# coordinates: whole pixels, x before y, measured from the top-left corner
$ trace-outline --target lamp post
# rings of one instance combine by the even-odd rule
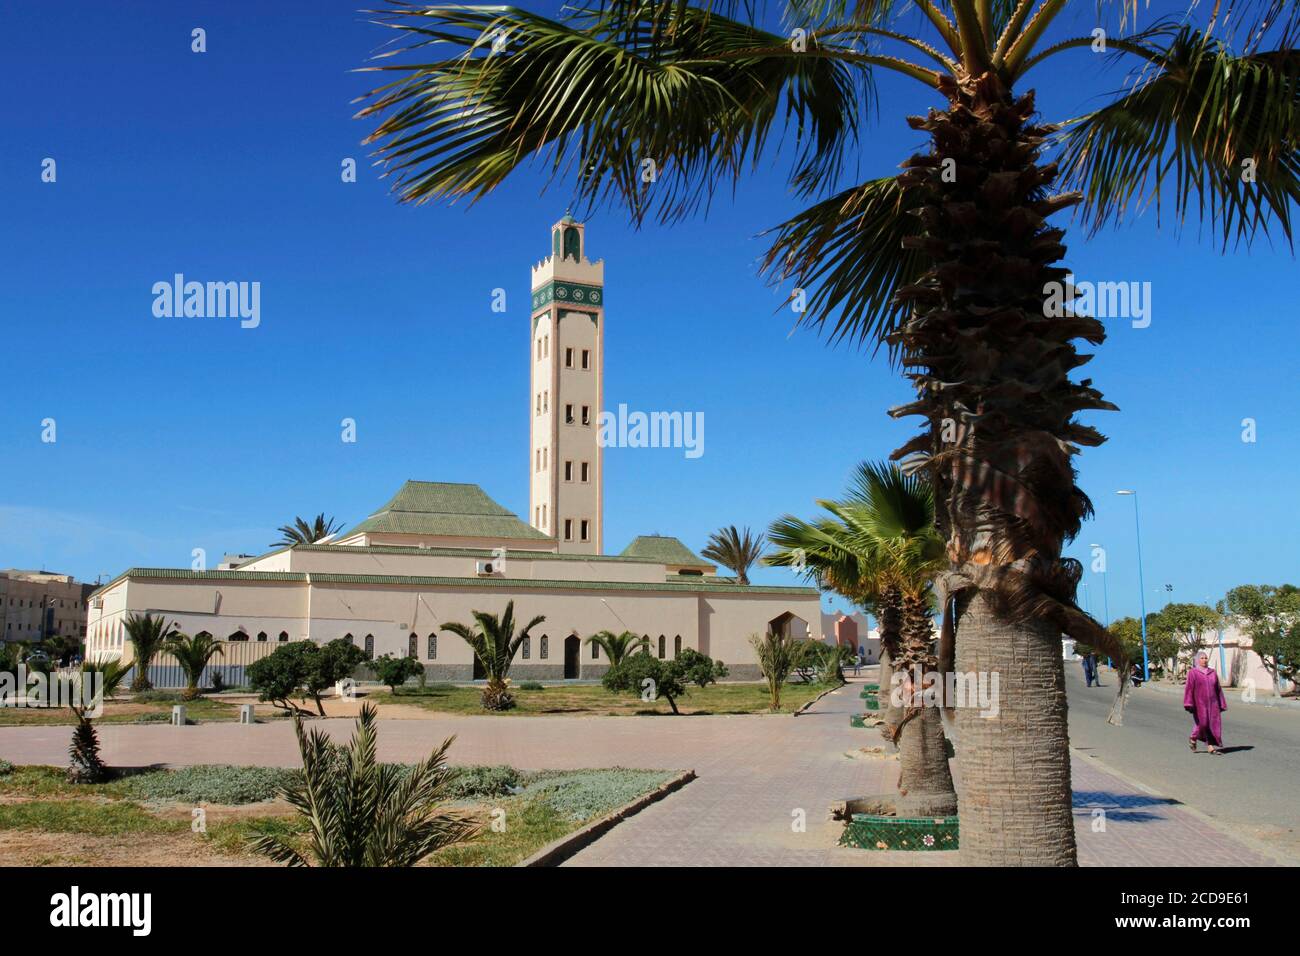
[[[1145,596],[1140,537],[1140,520],[1137,499],[1137,494],[1135,490],[1122,489],[1117,491],[1118,496],[1132,496],[1134,501],[1135,527],[1139,581],[1141,623],[1141,634],[1143,654],[1143,682],[1149,682],[1149,660],[1147,642],[1147,632],[1145,602]]]

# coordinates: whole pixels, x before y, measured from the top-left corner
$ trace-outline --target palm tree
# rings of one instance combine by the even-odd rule
[[[761,636],[756,634],[750,636],[749,640],[760,669],[768,686],[771,711],[779,711],[781,706],[781,691],[788,678],[806,659],[811,643],[796,638],[786,631],[768,631]]]
[[[140,692],[150,690],[153,686],[148,676],[151,663],[158,653],[171,638],[179,633],[174,622],[169,623],[161,616],[156,617],[148,613],[141,615],[131,613],[126,616],[124,623],[125,630],[134,652],[135,673],[130,688],[132,692]]]
[[[1280,229],[1289,239],[1291,208],[1300,197],[1300,102],[1296,95],[1298,5],[1274,0],[1228,0],[1138,29],[1135,0],[1091,0],[1086,8],[1109,26],[1105,50],[1140,70],[1099,108],[1060,123],[1039,121],[1029,75],[1037,67],[1092,55],[1096,34],[1044,39],[1081,0],[798,0],[787,5],[793,36],[760,26],[775,20],[766,4],[729,0],[608,0],[566,9],[557,20],[512,7],[395,5],[379,21],[410,41],[381,55],[385,83],[370,93],[358,117],[378,120],[370,135],[403,203],[485,196],[539,155],[554,175],[572,175],[575,198],[588,208],[621,204],[635,222],[675,220],[707,207],[712,192],[789,149],[791,189],[812,205],[775,228],[765,267],[774,282],[793,281],[800,323],[839,339],[886,346],[916,387],[917,400],[890,413],[921,416],[921,432],[894,454],[929,472],[950,565],[939,590],[958,618],[957,668],[966,673],[1001,673],[1001,717],[990,721],[963,707],[956,714],[964,759],[963,852],[973,864],[1075,865],[1061,632],[1112,654],[1110,635],[1074,603],[1081,567],[1061,554],[1092,507],[1075,480],[1073,454],[1104,439],[1076,413],[1115,408],[1073,370],[1087,361],[1074,342],[1101,343],[1102,323],[1055,307],[1067,300],[1064,233],[1049,217],[1080,204],[1083,223],[1093,231],[1158,198],[1180,223],[1188,212],[1209,221],[1226,244]],[[891,157],[859,156],[862,117],[884,115],[877,100],[882,70],[921,85],[937,107],[907,122],[928,137],[929,149],[904,161],[904,172],[845,185],[841,175]]]
[[[733,525],[711,533],[707,546],[700,552],[703,557],[715,561],[732,571],[741,585],[749,585],[747,573],[751,565],[761,557],[764,544],[762,534],[755,540],[747,526],[742,533]]]
[[[942,665],[933,646],[930,609],[932,579],[946,566],[943,541],[934,527],[934,495],[921,477],[905,475],[894,465],[860,463],[844,500],[818,502],[831,516],[812,523],[788,515],[774,523],[768,534],[778,548],[766,561],[773,566],[795,566],[823,586],[859,603],[873,603],[881,629],[881,685],[891,688],[881,730],[900,749],[899,797],[893,802],[899,816],[939,816],[958,812],[940,709],[927,705],[922,691],[952,666],[950,661]]]
[[[192,637],[182,634],[175,634],[168,641],[164,648],[176,659],[187,679],[187,686],[181,697],[185,700],[193,700],[200,696],[199,686],[203,673],[209,662],[215,656],[224,656],[222,645],[206,632],[202,632]]]
[[[272,547],[288,546],[317,543],[336,533],[340,528],[332,517],[327,520],[322,512],[310,524],[301,517],[296,517],[293,524],[282,526],[277,529],[282,536],[279,540],[272,543]]]
[[[69,751],[68,781],[72,783],[100,783],[108,778],[108,771],[99,754],[99,740],[92,719],[109,697],[116,693],[130,669],[117,661],[109,661],[103,664],[88,661],[83,663],[73,685],[69,707],[77,718]]]
[[[447,738],[426,760],[411,767],[377,762],[377,708],[364,704],[348,748],[334,745],[323,730],[306,731],[300,716],[293,719],[303,765],[302,774],[280,792],[306,822],[309,835],[308,855],[303,853],[284,835],[266,835],[249,844],[251,849],[291,866],[352,867],[410,867],[442,848],[470,840],[481,828],[464,814],[438,809],[449,798],[448,785],[453,773],[445,758],[455,737]]]
[[[502,617],[478,611],[472,612],[477,628],[454,622],[443,624],[443,629],[458,635],[468,643],[483,669],[486,681],[481,697],[483,709],[495,711],[510,709],[515,705],[513,695],[509,692],[507,675],[517,651],[532,629],[545,621],[545,617],[540,615],[534,618],[515,635],[514,630],[513,601],[509,601]]]
[[[628,656],[638,651],[648,649],[649,643],[648,637],[626,631],[616,634],[606,629],[588,637],[585,642],[590,646],[598,646],[604,653],[609,662],[610,669],[617,667]]]

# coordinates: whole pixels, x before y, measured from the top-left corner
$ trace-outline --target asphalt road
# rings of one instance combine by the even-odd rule
[[[1133,780],[1204,813],[1225,829],[1261,842],[1291,862],[1300,865],[1300,708],[1272,707],[1241,702],[1238,691],[1227,690],[1228,710],[1223,714],[1224,756],[1209,756],[1202,743],[1197,754],[1190,753],[1187,741],[1192,728],[1191,718],[1182,710],[1182,695],[1147,686],[1131,691],[1121,728],[1106,723],[1115,692],[1115,677],[1103,669],[1104,687],[1086,688],[1079,662],[1066,661],[1070,743],[1085,756],[1092,756]]]

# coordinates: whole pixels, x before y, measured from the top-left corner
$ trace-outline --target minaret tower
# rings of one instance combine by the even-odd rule
[[[551,255],[532,268],[530,443],[530,524],[556,539],[560,553],[601,554],[603,547],[602,455],[598,440],[603,388],[604,262],[586,259],[585,225],[566,215],[551,230]]]

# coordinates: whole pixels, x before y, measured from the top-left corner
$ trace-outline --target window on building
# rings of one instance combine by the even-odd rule
[[[373,634],[367,634],[364,640],[364,654],[367,659],[373,659],[374,653],[375,643]]]
[[[573,461],[564,461],[564,480],[570,483],[573,479]]]
[[[231,633],[226,640],[234,642],[243,642],[249,640],[249,635],[241,630]]]
[[[666,656],[666,640],[665,635],[660,634],[658,638],[658,657],[663,660]]]
[[[574,368],[574,349],[570,347],[565,349],[564,355],[565,357],[564,363],[566,368]]]
[[[268,636],[266,632],[262,631],[257,634],[257,642],[268,642]]]
[[[543,412],[549,412],[549,390],[545,390],[543,393]]]
[[[542,340],[540,335],[536,341],[536,357],[539,361],[542,357]]]
[[[590,481],[590,463],[585,461],[581,463],[580,471],[581,481],[585,483]]]
[[[541,468],[541,450],[537,449],[535,452],[535,472],[540,472]]]
[[[548,524],[548,506],[544,503],[542,506],[542,527],[546,528]]]
[[[580,521],[580,540],[586,542],[590,540],[590,531],[589,527],[590,523],[585,519]]]
[[[674,659],[680,656],[682,649],[682,639],[681,635],[676,635],[674,639]]]
[[[571,404],[566,404],[565,409],[565,424],[572,424],[575,422],[574,413],[574,406]]]
[[[409,635],[408,644],[408,656],[413,659],[418,658],[418,636],[413,632]]]
[[[355,637],[350,633],[346,633],[343,639],[349,644],[355,646]]]
[[[544,634],[540,639],[539,658],[544,660],[548,659],[549,651],[549,636]]]
[[[535,415],[540,416],[541,412],[541,393],[537,393],[536,397],[535,410]]]
[[[277,640],[281,643],[287,643],[289,639],[289,634],[285,631],[281,631],[278,636]]]
[[[581,353],[581,369],[590,369],[590,349],[583,349]]]
[[[522,659],[526,660],[530,659],[530,655],[531,649],[530,645],[531,637],[525,637],[521,645],[521,655]]]
[[[568,541],[572,541],[572,519],[564,519],[564,540]]]
[[[590,407],[586,405],[582,405],[582,425],[590,425],[591,421],[590,414]]]
[[[432,633],[427,636],[427,658],[432,660],[437,658],[437,635]]]
[[[593,641],[590,646],[591,648],[591,660],[599,660],[599,645]]]

